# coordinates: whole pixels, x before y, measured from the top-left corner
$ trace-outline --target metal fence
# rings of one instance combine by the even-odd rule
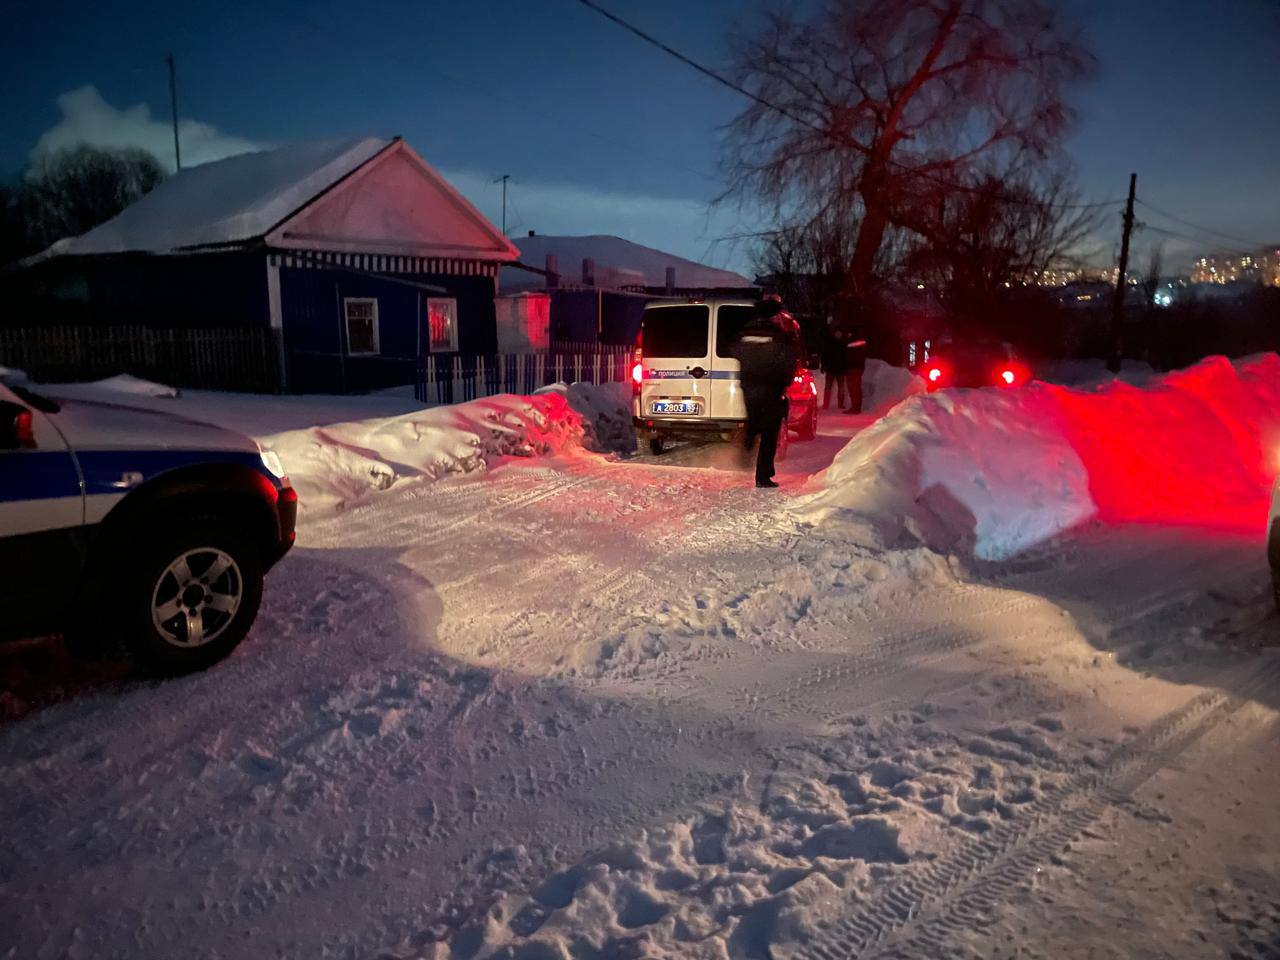
[[[123,372],[175,386],[267,393],[280,392],[279,349],[275,331],[257,328],[154,328],[138,326],[46,326],[26,328],[0,328],[0,365],[23,369],[35,380],[50,382],[98,379]]]
[[[633,348],[611,344],[557,344],[547,353],[523,353],[476,356],[433,354],[422,357],[418,363],[414,397],[422,403],[449,404],[504,393],[529,394],[544,386],[559,382],[584,382],[596,384],[625,381],[628,377]]]

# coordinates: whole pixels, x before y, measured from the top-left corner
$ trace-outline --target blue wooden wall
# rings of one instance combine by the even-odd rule
[[[435,295],[457,299],[460,354],[490,354],[496,352],[496,327],[493,280],[489,277],[415,274],[403,277],[410,282],[442,288],[443,292],[434,293],[384,277],[318,267],[280,267],[280,290],[283,330],[290,391],[301,392],[355,392],[413,383],[420,347],[425,351],[425,300]],[[347,356],[342,301],[354,297],[378,300],[379,356]]]

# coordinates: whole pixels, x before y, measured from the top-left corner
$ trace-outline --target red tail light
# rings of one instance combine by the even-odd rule
[[[998,368],[995,381],[996,385],[1002,387],[1011,387],[1023,385],[1031,379],[1030,371],[1020,363],[1015,361]]]
[[[643,363],[636,362],[632,369],[632,379],[635,384],[639,385],[643,381],[644,375]]]
[[[940,367],[936,366],[931,366],[927,371],[926,376],[931,383],[938,383],[942,377],[942,371]]]
[[[19,449],[36,449],[37,445],[35,440],[32,413],[28,410],[20,410],[15,416],[13,421],[14,435]]]

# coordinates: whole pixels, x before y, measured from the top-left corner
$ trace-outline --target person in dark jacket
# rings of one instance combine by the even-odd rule
[[[757,304],[755,316],[743,329],[735,351],[741,367],[741,381],[747,412],[745,443],[748,449],[759,439],[756,467],[756,486],[764,488],[778,487],[773,478],[775,470],[774,461],[779,435],[787,416],[787,402],[785,393],[795,374],[798,361],[794,337],[778,320],[783,306],[775,300],[765,300]]]
[[[829,319],[824,334],[820,355],[824,376],[823,409],[829,409],[834,385],[837,395],[837,407],[843,409],[848,403],[846,378],[848,358],[846,344],[848,338],[846,332]]]
[[[865,336],[855,327],[848,327],[844,339],[846,357],[845,383],[848,394],[847,412],[860,414],[862,407],[862,399],[863,377],[866,363],[867,343]]]

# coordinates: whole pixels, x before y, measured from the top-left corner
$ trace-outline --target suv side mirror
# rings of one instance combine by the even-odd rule
[[[0,401],[0,450],[36,449],[36,443],[34,435],[32,412],[22,405],[8,401]]]

